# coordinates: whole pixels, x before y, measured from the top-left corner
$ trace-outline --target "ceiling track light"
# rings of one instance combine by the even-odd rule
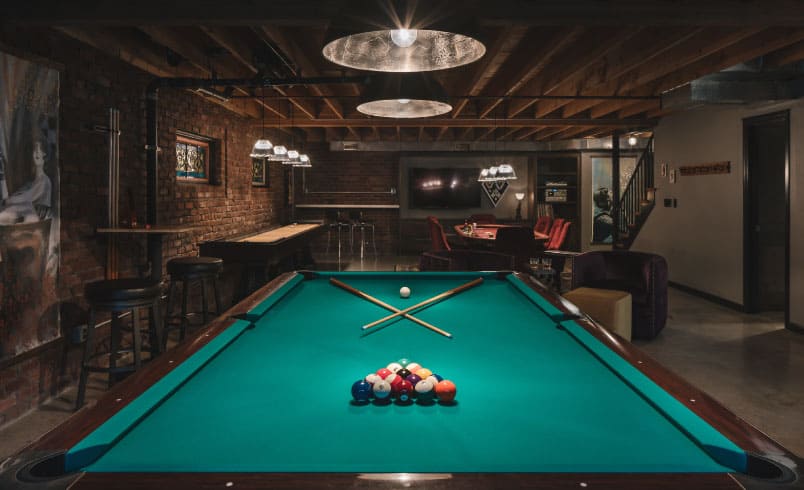
[[[364,0],[360,2],[350,2],[349,12],[360,12],[360,18],[339,18],[333,22],[325,37],[322,53],[325,58],[338,65],[361,70],[401,73],[439,70],[453,68],[474,62],[485,54],[486,48],[472,23],[451,12],[447,12],[447,2],[427,2],[427,8],[416,13],[416,0],[398,1],[391,5],[386,2]]]

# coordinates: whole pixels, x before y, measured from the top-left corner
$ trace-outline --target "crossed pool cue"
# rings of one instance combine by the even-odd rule
[[[410,307],[401,310],[340,281],[334,278],[330,278],[331,283],[366,300],[376,304],[394,312],[394,313],[362,327],[365,330],[396,317],[401,316],[417,323],[427,328],[448,338],[452,338],[452,334],[419,319],[409,314],[409,312],[459,293],[480,284],[483,280],[481,277],[474,280],[435,296]]]

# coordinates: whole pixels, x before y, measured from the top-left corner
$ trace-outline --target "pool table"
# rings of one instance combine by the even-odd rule
[[[529,276],[505,272],[443,273],[334,273],[302,271],[283,274],[255,292],[218,319],[113,388],[95,404],[84,409],[14,457],[0,476],[1,488],[145,488],[476,488],[735,488],[799,487],[800,459],[623,340],[605,330]],[[399,358],[409,358],[457,384],[455,402],[355,403],[350,392],[353,382]],[[365,331],[361,326],[387,315],[389,311],[332,283],[333,278],[401,310],[480,277],[479,285],[411,312],[414,317],[451,333],[451,339],[402,317]],[[411,288],[410,298],[400,298],[400,286]]]

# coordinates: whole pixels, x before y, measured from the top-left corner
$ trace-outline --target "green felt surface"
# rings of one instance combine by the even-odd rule
[[[484,284],[420,311],[415,315],[454,334],[449,340],[405,319],[364,334],[359,327],[387,314],[385,310],[330,284],[325,273],[319,279],[289,282],[279,293],[285,295],[248,328],[200,366],[190,378],[114,443],[87,471],[174,471],[517,472],[713,472],[732,471],[715,462],[700,445],[712,446],[729,454],[742,452],[681,405],[669,402],[637,372],[620,365],[583,332],[559,327],[550,318],[552,305],[520,288],[516,281],[486,274]],[[404,356],[455,382],[459,390],[456,405],[354,405],[349,392],[353,381]],[[401,309],[475,278],[478,274],[342,273],[332,275]],[[399,299],[398,290],[403,284],[413,289],[410,299]],[[93,447],[92,434],[83,446]]]

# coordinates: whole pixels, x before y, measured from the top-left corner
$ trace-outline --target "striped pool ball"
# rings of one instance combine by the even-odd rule
[[[403,367],[405,367],[409,372],[414,373],[423,366],[415,362],[412,362]]]
[[[415,386],[416,397],[422,402],[431,402],[435,394],[434,389],[434,385],[427,378],[418,382]]]
[[[390,370],[391,372],[396,373],[401,369],[404,367],[400,364],[396,362],[391,362],[386,368]]]
[[[372,389],[374,397],[378,400],[383,400],[387,399],[390,395],[392,390],[391,384],[386,380],[379,379],[373,386]]]

